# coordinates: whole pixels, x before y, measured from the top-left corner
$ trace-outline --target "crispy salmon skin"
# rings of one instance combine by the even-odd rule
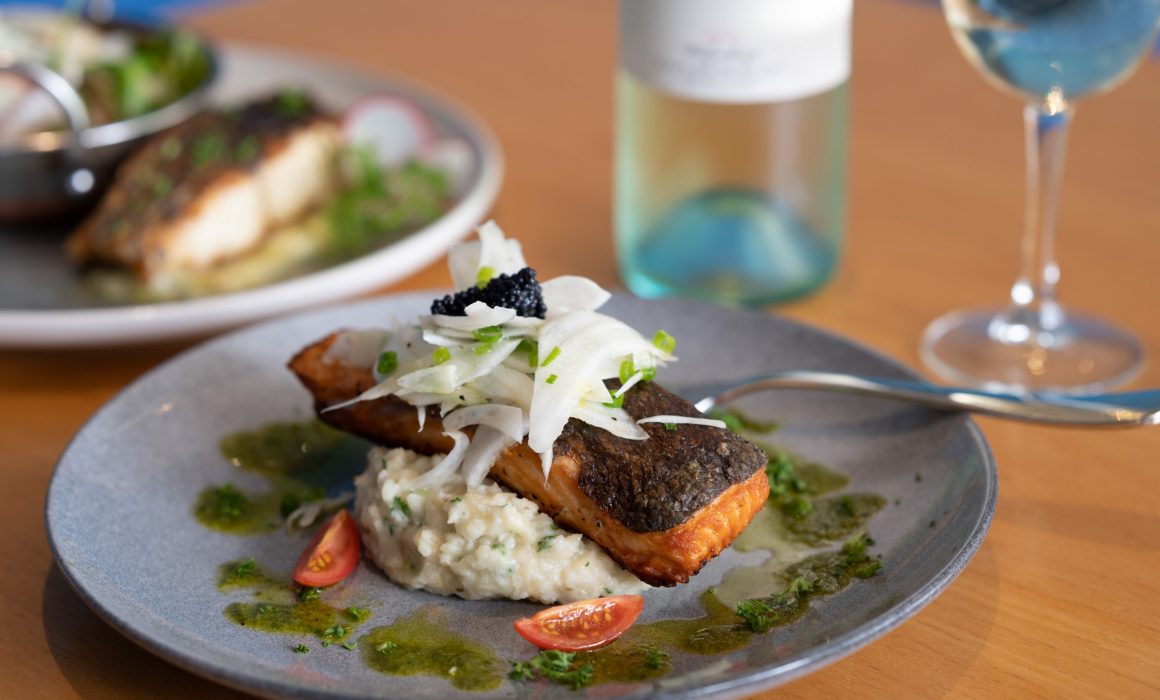
[[[657,423],[645,424],[649,440],[626,440],[572,418],[555,443],[553,466],[545,483],[539,456],[524,443],[505,449],[492,468],[491,476],[517,493],[532,500],[559,524],[586,535],[607,551],[612,558],[650,585],[667,586],[685,582],[733,541],[763,506],[770,490],[764,469],[767,459],[762,450],[734,433],[714,427],[682,424],[675,431]],[[323,413],[321,409],[353,398],[376,383],[370,369],[341,363],[326,352],[339,334],[334,334],[301,350],[288,365],[311,394],[322,419],[343,430],[386,446],[403,447],[424,454],[447,452],[453,441],[444,435],[438,411],[431,408],[421,431],[415,406],[390,396]],[[628,391],[623,407],[635,419],[653,415],[700,416],[693,405],[649,381]]]

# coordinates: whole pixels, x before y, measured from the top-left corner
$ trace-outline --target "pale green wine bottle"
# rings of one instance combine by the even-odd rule
[[[615,177],[615,232],[620,269],[627,286],[640,297],[689,296],[732,305],[749,305],[782,301],[814,291],[831,278],[844,236],[847,111],[852,0],[621,0]]]

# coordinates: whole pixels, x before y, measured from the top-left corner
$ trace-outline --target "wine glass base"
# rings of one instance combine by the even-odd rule
[[[993,309],[952,312],[937,319],[929,325],[923,335],[920,351],[923,362],[940,377],[952,383],[1002,391],[1046,391],[1072,393],[1092,393],[1104,391],[1127,383],[1137,375],[1143,365],[1143,349],[1131,334],[1093,317],[1069,314],[1064,328],[1050,334],[1034,333],[1023,327],[1024,338],[1015,343],[1010,332],[996,333],[997,327],[1004,324],[1005,310]]]

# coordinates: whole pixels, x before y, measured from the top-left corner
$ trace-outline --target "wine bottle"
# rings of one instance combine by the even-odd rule
[[[823,285],[834,271],[844,233],[847,86],[850,70],[851,0],[620,0],[620,66],[617,89],[615,226],[620,273],[631,290],[644,297],[682,295],[735,305],[777,302],[808,293]]]

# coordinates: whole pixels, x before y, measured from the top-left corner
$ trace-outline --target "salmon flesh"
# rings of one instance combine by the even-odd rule
[[[667,586],[685,582],[740,534],[766,502],[770,490],[764,468],[768,459],[761,449],[730,431],[685,423],[673,431],[658,423],[643,424],[649,440],[627,440],[572,418],[554,444],[554,458],[548,480],[544,480],[540,457],[524,443],[511,446],[499,456],[489,475],[538,506],[559,524],[588,536],[624,567],[650,585]],[[429,407],[424,427],[420,431],[416,407],[390,395],[319,415],[335,427],[386,446],[403,447],[427,455],[450,451],[454,441],[444,435],[438,410]],[[338,333],[302,349],[288,365],[313,396],[317,411],[355,397],[376,383],[370,369],[343,364],[326,354]],[[635,419],[656,415],[701,416],[691,404],[651,382],[643,382],[627,392],[623,408]]]

